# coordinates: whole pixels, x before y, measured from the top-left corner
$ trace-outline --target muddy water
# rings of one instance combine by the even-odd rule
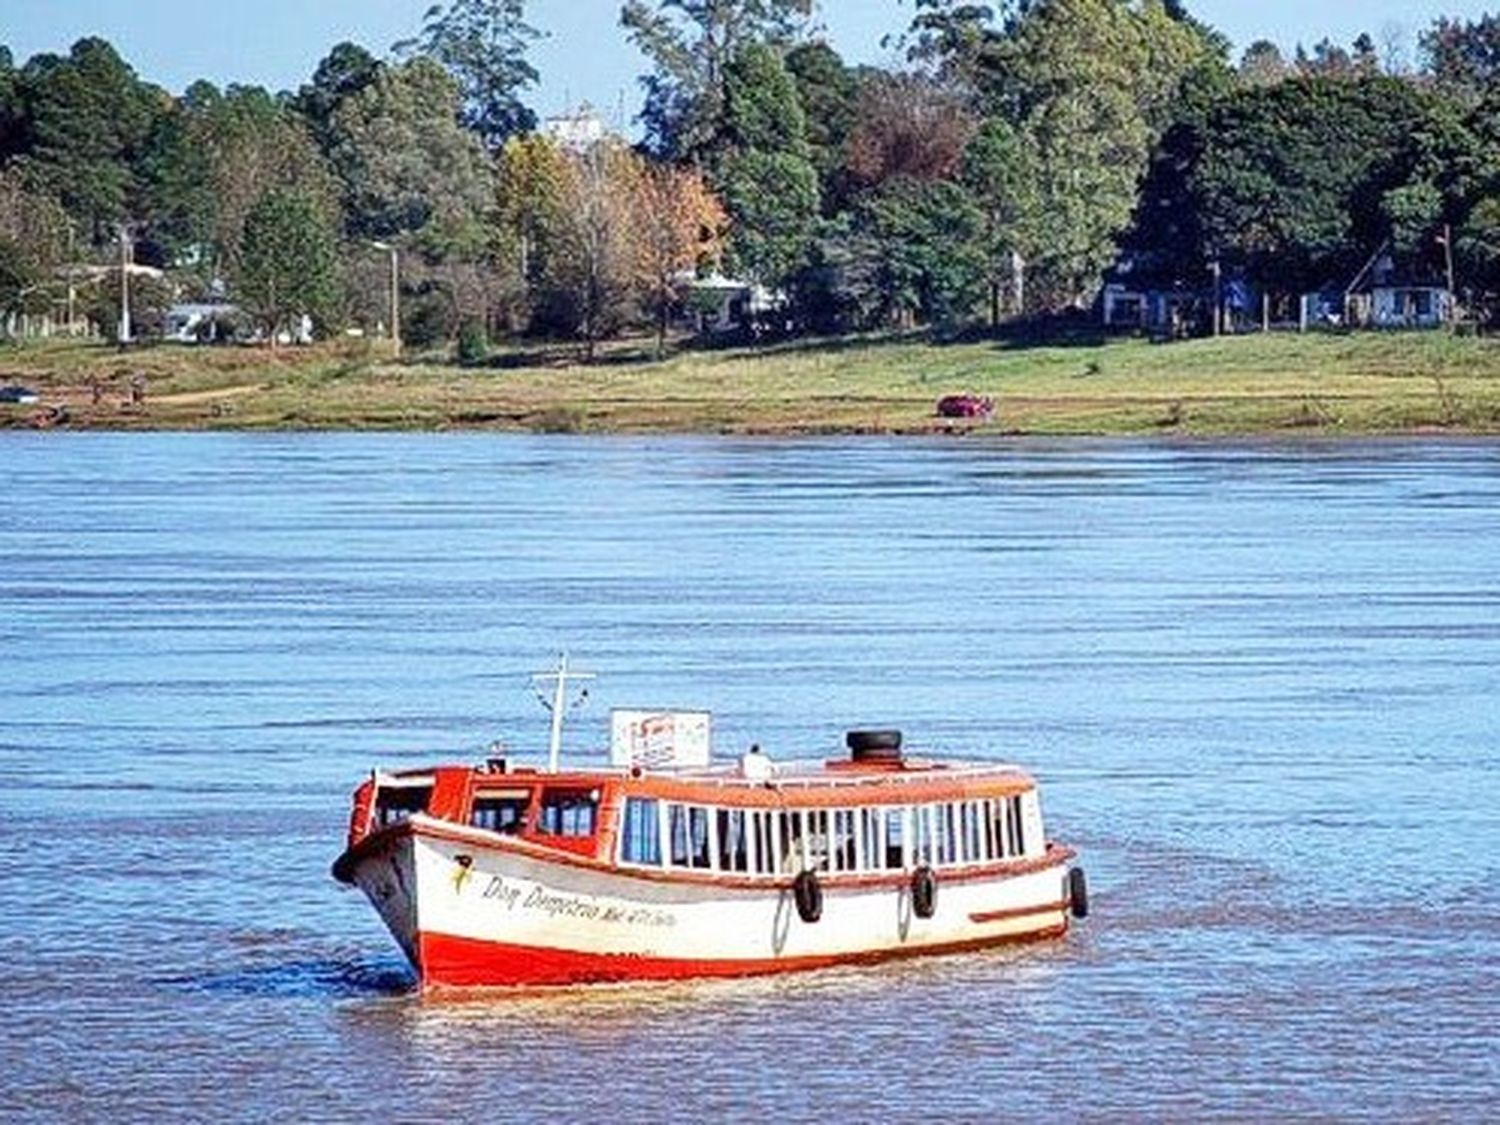
[[[0,436],[8,499],[0,510],[0,977],[0,1118],[7,1120],[492,1120],[528,1116],[849,1118],[1483,1118],[1500,1086],[1500,447],[1485,443],[1197,446],[416,436]],[[370,766],[477,757],[492,737],[539,748],[546,728],[525,677],[563,646],[602,677],[568,734],[574,756],[600,742],[609,705],[712,708],[718,746],[788,755],[834,749],[845,725],[898,724],[918,745],[1022,761],[1041,776],[1050,832],[1082,849],[1095,913],[1064,943],[797,978],[432,1003],[412,998],[405,966],[364,901],[330,881],[351,787]]]

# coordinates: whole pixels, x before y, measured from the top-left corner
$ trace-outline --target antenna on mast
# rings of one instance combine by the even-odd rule
[[[570,707],[575,708],[582,705],[588,697],[588,688],[583,688],[576,699],[569,705],[567,699],[568,681],[591,680],[596,677],[593,673],[569,671],[567,652],[561,653],[556,671],[533,674],[531,678],[539,701],[551,714],[551,726],[549,742],[549,772],[558,772],[564,712]],[[555,681],[550,699],[542,687],[550,681]]]

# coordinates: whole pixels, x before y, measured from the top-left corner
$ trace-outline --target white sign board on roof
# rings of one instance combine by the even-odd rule
[[[705,711],[656,711],[615,709],[611,711],[611,764],[618,766],[639,766],[643,768],[657,768],[675,766],[707,766],[710,758],[710,713]]]

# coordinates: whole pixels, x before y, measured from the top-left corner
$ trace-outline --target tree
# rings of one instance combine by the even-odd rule
[[[653,73],[641,79],[647,95],[641,116],[648,146],[656,155],[674,160],[709,161],[721,147],[726,77],[731,60],[748,44],[787,44],[812,9],[812,0],[634,0],[624,0],[620,20],[630,39],[652,63]]]
[[[0,45],[0,166],[20,150],[24,120],[24,114],[19,83],[19,76],[15,70],[11,53],[7,47]]]
[[[348,41],[334,46],[328,55],[318,64],[310,83],[303,85],[292,102],[293,108],[303,117],[312,135],[326,156],[333,148],[337,138],[334,128],[335,115],[344,103],[373,83],[384,65],[364,48]]]
[[[719,157],[715,178],[732,220],[732,257],[737,269],[768,285],[780,286],[803,264],[819,206],[817,173],[808,157],[804,118],[794,82],[774,48],[753,43],[742,48],[730,62],[724,79],[724,108],[721,136],[726,148]]]
[[[1025,137],[1003,120],[991,119],[985,122],[964,153],[963,178],[981,218],[976,245],[983,262],[983,276],[988,288],[991,326],[999,325],[1003,293],[1015,277],[1019,262],[1029,258],[1045,233],[1031,228],[1037,217],[1037,157]],[[1020,293],[1011,311],[1020,313]]]
[[[1244,85],[1255,86],[1272,85],[1285,79],[1294,72],[1284,58],[1279,47],[1271,41],[1260,39],[1250,44],[1243,53],[1238,70],[1239,79]]]
[[[962,99],[921,74],[880,74],[864,84],[858,98],[855,122],[846,143],[846,169],[856,185],[873,186],[897,177],[927,180],[952,179],[959,171],[965,150],[978,124]]]
[[[663,354],[669,313],[678,291],[680,277],[719,256],[729,219],[721,205],[700,174],[693,170],[658,164],[641,166],[632,213],[634,219],[637,272],[648,305],[656,313],[657,355]]]
[[[46,283],[65,259],[68,218],[54,199],[28,188],[20,172],[0,170],[0,313],[45,309],[55,293]]]
[[[369,84],[345,100],[335,112],[329,129],[334,143],[330,158],[342,184],[348,233],[355,238],[401,238],[419,235],[432,253],[472,245],[482,234],[479,224],[494,198],[490,159],[476,137],[457,122],[461,94],[455,81],[429,58],[418,58],[402,65],[383,67]]]
[[[1419,39],[1419,47],[1426,69],[1440,88],[1470,104],[1477,104],[1500,80],[1500,15],[1487,14],[1474,21],[1439,18]]]
[[[785,67],[795,81],[797,100],[804,114],[808,155],[819,175],[822,196],[825,208],[841,193],[839,175],[844,165],[844,147],[856,120],[856,103],[861,83],[857,72],[845,66],[838,54],[823,41],[794,46],[785,56]]]
[[[188,137],[194,152],[206,162],[212,198],[212,240],[221,274],[233,277],[239,272],[243,236],[250,212],[267,193],[281,188],[315,200],[326,214],[334,214],[338,197],[337,185],[303,120],[261,88],[232,85],[221,93],[205,82],[191,86],[183,105],[188,116]]]
[[[1102,273],[1116,255],[1115,239],[1128,226],[1153,144],[1180,107],[1183,86],[1197,75],[1222,69],[1223,44],[1193,23],[1173,18],[1158,0],[1148,0],[1137,8],[1110,0],[1053,0],[1026,8],[1012,23],[1006,40],[1004,63],[986,97],[992,115],[1010,121],[1036,155],[1034,229],[1048,231],[1031,258],[1029,293],[1039,295],[1044,308],[1074,307],[1090,299]]]
[[[858,324],[908,326],[916,322],[945,323],[960,322],[970,314],[984,269],[977,239],[984,220],[963,186],[950,182],[896,178],[858,201],[849,223],[824,250],[836,275],[835,290]]]
[[[525,21],[524,0],[453,0],[446,8],[436,4],[428,10],[420,35],[395,45],[394,50],[401,56],[423,55],[439,63],[457,80],[462,96],[462,122],[492,149],[498,149],[508,137],[534,129],[536,122],[535,114],[521,102],[521,94],[540,79],[538,73],[526,58],[530,45],[542,34]]]
[[[549,293],[557,303],[551,313],[585,341],[586,359],[593,361],[597,341],[615,332],[635,314],[637,252],[633,243],[632,212],[640,170],[639,159],[623,144],[607,141],[595,145],[572,160],[563,200],[568,221],[558,253],[549,256]]]
[[[37,186],[58,200],[98,241],[113,239],[119,224],[130,218],[139,184],[136,160],[157,116],[171,107],[166,93],[143,83],[108,43],[95,37],[77,41],[66,58],[53,55],[33,56],[19,74],[19,88],[25,124],[20,145]]]
[[[328,315],[337,297],[337,247],[334,231],[317,199],[295,190],[275,189],[263,196],[250,211],[245,222],[243,252],[237,288],[239,302],[265,327],[273,346],[279,333],[294,326],[297,319],[305,315],[322,322]]]

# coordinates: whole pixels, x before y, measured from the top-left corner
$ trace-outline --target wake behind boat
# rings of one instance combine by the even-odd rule
[[[423,987],[527,986],[771,973],[1060,936],[1087,911],[1086,881],[1071,849],[1045,839],[1037,784],[1017,766],[907,756],[898,731],[849,731],[846,756],[831,760],[777,762],[755,748],[735,762],[712,761],[707,712],[613,712],[610,766],[564,770],[557,765],[568,672],[565,659],[556,674],[549,766],[523,766],[498,755],[481,764],[373,773],[355,792],[347,846],[332,873],[366,893],[413,965]]]

